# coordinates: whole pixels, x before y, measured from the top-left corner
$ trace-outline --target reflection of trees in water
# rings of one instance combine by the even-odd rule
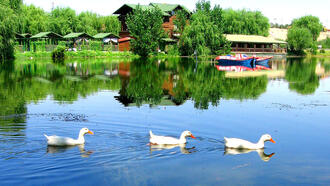
[[[201,109],[207,109],[210,103],[214,106],[218,106],[220,98],[235,99],[243,99],[256,98],[266,90],[268,80],[266,76],[249,78],[231,79],[225,78],[225,73],[217,71],[211,63],[200,63],[197,65],[190,59],[183,59],[179,61],[155,62],[150,60],[144,61],[135,60],[134,62],[130,64],[130,77],[122,77],[122,86],[116,99],[126,106],[132,105],[134,103],[139,106],[144,103],[152,105],[157,104],[165,105],[170,103],[164,102],[164,98],[172,102],[172,105],[179,105],[191,98],[194,102],[195,107]]]
[[[26,127],[24,123],[26,122],[26,114],[27,110],[24,99],[22,97],[23,91],[15,91],[16,87],[16,80],[12,73],[15,67],[13,63],[9,63],[5,65],[0,65],[0,136],[15,136],[17,140],[19,136],[25,136],[24,131]]]
[[[225,79],[222,83],[223,90],[222,91],[223,95],[221,96],[226,99],[237,99],[241,100],[246,99],[255,99],[259,97],[260,95],[266,91],[268,80],[267,76],[260,76],[256,77],[252,77],[234,78],[229,78]]]
[[[311,94],[315,92],[319,85],[319,78],[316,74],[316,71],[315,73],[317,63],[315,58],[312,58],[307,61],[303,59],[289,59],[286,66],[286,71],[285,78],[289,83],[289,89],[293,90],[301,94]]]
[[[20,64],[16,65],[10,63],[0,68],[0,100],[7,100],[1,102],[1,108],[7,108],[0,111],[2,115],[7,115],[21,113],[26,113],[26,103],[33,102],[44,99],[49,95],[53,96],[53,99],[62,102],[72,102],[76,100],[80,97],[85,97],[100,90],[119,90],[119,95],[115,98],[126,106],[135,105],[139,106],[143,104],[158,105],[180,105],[190,98],[194,103],[195,107],[201,109],[207,109],[210,104],[216,106],[218,105],[221,98],[228,99],[255,99],[266,91],[268,80],[266,76],[242,78],[225,78],[225,72],[220,72],[216,70],[212,64],[199,62],[197,65],[193,59],[184,59],[177,58],[166,60],[157,60],[149,59],[145,60],[137,59],[130,63],[125,63],[129,66],[123,71],[124,75],[120,73],[120,64],[116,63],[103,63],[100,61],[96,63],[91,62],[87,63],[72,62],[63,64],[43,63]],[[313,93],[319,85],[319,78],[315,75],[316,61],[304,62],[289,60],[286,66],[286,78],[290,83],[289,88],[303,94]]]
[[[97,70],[94,70],[92,67],[88,70],[92,75],[84,80],[78,76],[67,76],[68,73],[66,65],[61,65],[49,63],[42,63],[40,64],[33,64],[7,65],[0,66],[0,114],[3,116],[7,116],[13,114],[19,114],[26,113],[26,108],[25,104],[32,102],[37,102],[38,100],[45,99],[48,95],[52,95],[54,99],[61,102],[63,101],[67,101],[71,102],[77,100],[79,96],[84,97],[102,89],[109,90],[118,90],[120,87],[120,80],[118,76],[112,78],[103,75],[104,71],[109,65],[104,65],[101,71],[99,65],[96,65]],[[93,74],[99,73],[99,75],[95,75]]]
[[[117,97],[117,100],[121,101],[125,106],[132,102],[136,103],[139,106],[144,102],[148,103],[152,105],[156,105],[160,103],[163,96],[163,91],[162,86],[166,77],[165,71],[160,68],[158,63],[150,59],[141,59],[135,60],[130,64],[130,75],[128,79],[124,79],[124,83],[122,83],[122,87],[120,91],[120,96]]]

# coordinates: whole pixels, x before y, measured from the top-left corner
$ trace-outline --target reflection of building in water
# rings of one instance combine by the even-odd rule
[[[255,70],[244,70],[238,71],[226,72],[226,77],[231,78],[249,77],[253,77],[266,75],[268,78],[273,79],[281,78],[285,78],[286,74],[287,62],[288,64],[287,59],[272,59],[269,63],[270,69],[268,70],[257,71]],[[325,68],[319,62],[316,66],[315,71],[316,75],[320,77],[329,77],[330,73],[325,71]],[[238,73],[235,72],[240,72]]]

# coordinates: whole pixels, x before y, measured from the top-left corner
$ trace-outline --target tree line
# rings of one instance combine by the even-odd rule
[[[65,35],[74,32],[84,32],[88,34],[93,35],[103,32],[108,32],[118,34],[120,29],[120,22],[116,16],[101,16],[97,14],[88,11],[77,14],[73,9],[69,8],[64,8],[58,7],[54,9],[49,13],[40,8],[36,7],[33,5],[22,5],[22,14],[25,15],[20,18],[20,23],[18,31],[20,33],[25,33],[36,34],[40,32],[51,31],[57,33],[61,35]]]
[[[196,8],[192,14],[182,10],[176,12],[176,18],[174,21],[176,28],[176,32],[180,34],[178,45],[174,45],[171,49],[177,52],[170,52],[185,56],[189,56],[196,53],[199,55],[216,55],[230,52],[232,44],[225,39],[224,34],[236,34],[259,35],[267,36],[269,27],[270,27],[269,20],[259,11],[237,10],[228,9],[224,10],[218,5],[211,7],[210,1],[201,0],[196,3]],[[136,40],[132,41],[132,51],[142,56],[147,56],[157,51],[157,46],[161,46],[162,38],[167,35],[162,33],[162,14],[160,9],[147,9],[145,10],[138,6],[128,17],[127,24],[129,31]],[[148,39],[148,43],[144,41]]]
[[[172,53],[183,56],[190,56],[196,53],[199,55],[217,55],[231,52],[231,43],[226,40],[223,34],[234,34],[257,35],[268,36],[268,32],[270,25],[268,18],[258,11],[223,9],[218,5],[211,7],[210,1],[201,0],[196,3],[196,9],[191,13],[184,11],[177,11],[175,20],[176,32],[181,34],[177,45],[172,45],[170,49]],[[77,14],[73,9],[57,7],[50,12],[45,12],[44,10],[33,5],[24,5],[22,0],[0,0],[0,59],[3,60],[13,58],[15,38],[15,33],[26,33],[35,34],[46,31],[51,31],[63,35],[73,32],[85,32],[91,35],[102,32],[110,32],[115,34],[119,33],[121,26],[117,16],[102,16],[88,11]],[[160,9],[143,9],[138,6],[127,18],[127,25],[131,35],[136,39],[132,41],[132,51],[141,56],[147,56],[158,51],[164,44],[163,39],[169,36],[162,30],[163,15]],[[317,44],[316,40],[323,27],[318,18],[313,16],[305,16],[301,18],[293,20],[289,28],[288,37],[288,45],[290,51],[297,54],[301,54],[306,48],[310,48],[315,52]]]
[[[117,16],[101,16],[95,13],[89,12],[88,11],[77,14],[73,9],[57,7],[50,12],[47,12],[40,8],[33,5],[27,5],[23,4],[22,0],[0,0],[0,61],[13,58],[14,54],[15,33],[29,33],[33,35],[42,32],[49,31],[64,35],[74,32],[84,32],[91,35],[95,35],[96,33],[107,32],[118,34],[121,26]]]

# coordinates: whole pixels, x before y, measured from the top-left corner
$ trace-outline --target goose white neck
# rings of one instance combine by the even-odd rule
[[[186,137],[184,133],[182,133],[179,140],[181,144],[182,143],[186,143],[187,141],[186,142]]]
[[[257,144],[258,148],[264,148],[264,144],[265,140],[263,137],[261,137],[258,142]]]
[[[78,139],[78,141],[84,143],[85,141],[84,137],[85,133],[84,134],[82,130],[79,134]]]

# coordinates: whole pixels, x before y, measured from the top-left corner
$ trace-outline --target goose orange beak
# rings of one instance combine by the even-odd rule
[[[191,134],[191,136],[190,137],[194,139],[196,139],[196,137]]]
[[[93,132],[89,130],[88,133],[92,135],[95,134]]]
[[[277,143],[272,139],[269,140],[273,143]]]
[[[273,153],[268,156],[270,158],[276,153]]]

